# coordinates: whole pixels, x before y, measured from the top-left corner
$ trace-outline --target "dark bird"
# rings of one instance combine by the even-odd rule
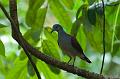
[[[73,67],[74,65],[74,64],[76,56],[80,57],[81,59],[87,61],[85,62],[91,63],[91,62],[85,55],[80,45],[76,39],[76,38],[66,33],[63,29],[61,25],[57,24],[53,25],[53,27],[51,33],[54,31],[57,31],[58,33],[58,43],[59,47],[63,50],[61,51],[65,51],[65,53],[70,57],[70,61],[69,59],[68,64],[70,62],[72,58],[74,58]]]

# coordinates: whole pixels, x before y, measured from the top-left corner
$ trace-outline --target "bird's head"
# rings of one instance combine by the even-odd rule
[[[63,30],[62,26],[58,24],[54,24],[51,32],[52,34],[53,31],[57,31],[57,32],[61,30]]]

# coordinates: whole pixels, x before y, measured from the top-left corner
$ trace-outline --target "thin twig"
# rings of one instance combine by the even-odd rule
[[[102,74],[104,64],[105,56],[105,12],[104,1],[102,0],[102,4],[103,12],[103,59],[101,69],[100,74]]]

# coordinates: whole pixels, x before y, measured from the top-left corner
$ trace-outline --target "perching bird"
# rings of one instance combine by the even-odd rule
[[[65,53],[70,57],[70,61],[69,59],[68,64],[70,62],[72,58],[74,58],[73,65],[74,67],[74,64],[76,56],[77,56],[89,63],[91,63],[91,61],[87,58],[83,52],[82,48],[81,47],[75,37],[72,36],[66,33],[63,29],[61,25],[57,24],[53,25],[53,27],[51,33],[54,31],[57,31],[58,33],[58,43],[59,47],[63,50],[61,51],[65,51]]]

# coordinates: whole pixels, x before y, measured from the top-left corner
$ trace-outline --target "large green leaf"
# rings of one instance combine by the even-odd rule
[[[18,58],[15,60],[13,68],[10,71],[9,70],[7,76],[6,76],[6,79],[18,79],[18,78],[27,79],[25,77],[27,77],[27,70],[26,70],[27,68],[26,68],[26,64],[27,64],[27,58],[23,60],[22,61]],[[23,74],[23,73],[25,73]],[[24,78],[23,78],[24,77]]]
[[[36,19],[37,15],[37,12],[38,10],[44,2],[46,0],[34,0],[36,1],[32,0],[29,0],[29,6],[26,16],[26,21],[27,25],[31,27],[34,23]]]
[[[43,25],[45,20],[47,9],[47,7],[43,8],[42,8],[38,10],[36,20],[34,24],[34,26],[33,24],[31,31],[32,29],[32,34],[31,32],[32,36],[32,39],[35,41],[39,41],[40,34],[43,29]]]
[[[57,46],[53,44],[55,43],[52,43],[52,42],[48,40],[44,40],[42,43],[43,52],[46,53],[46,54],[51,56],[57,59],[61,59],[60,58],[59,52],[55,46]],[[57,74],[61,73],[60,72],[60,70],[49,65],[48,65],[51,70],[52,71]]]
[[[5,56],[5,49],[4,45],[0,39],[0,55]]]
[[[50,0],[48,1],[49,3],[50,8],[54,15],[60,23],[63,27],[64,26],[67,31],[70,32],[71,26],[72,26],[72,22],[70,17],[69,14],[62,5],[59,1],[60,0]]]
[[[43,52],[57,59],[60,59],[60,57],[58,49],[55,44],[51,41],[47,40],[43,40],[42,44]],[[57,44],[57,43],[56,42],[56,44]]]
[[[59,49],[57,44],[57,40],[53,37],[52,33],[50,33],[50,28],[46,27],[44,30],[45,35],[47,39],[45,40],[43,40],[42,45],[43,52],[46,53],[46,54],[51,56],[55,58],[60,60],[60,53],[61,53]],[[49,65],[48,65],[51,70],[52,71],[57,74],[61,73],[60,72],[60,70]]]
[[[101,52],[102,50],[102,32],[96,27],[94,27],[94,29],[93,27],[91,31],[85,31],[85,33],[89,42],[94,49],[95,50]]]
[[[52,29],[49,27],[45,27],[44,29],[44,33],[46,38],[52,41],[56,44],[57,42],[57,33],[54,33],[56,32],[51,33]]]
[[[37,64],[38,68],[43,74],[45,78],[46,79],[64,79],[61,73],[57,74],[53,73],[49,68],[48,65],[41,61],[42,62],[38,62]]]
[[[38,11],[37,11],[35,20],[32,25],[32,28],[27,31],[24,36],[25,38],[25,39],[29,40],[27,41],[34,45],[40,40],[40,35],[43,29],[43,27],[46,15],[47,9],[47,7],[43,8],[38,9]]]
[[[65,6],[66,7],[69,9],[73,9],[74,5],[74,0],[60,0]]]

